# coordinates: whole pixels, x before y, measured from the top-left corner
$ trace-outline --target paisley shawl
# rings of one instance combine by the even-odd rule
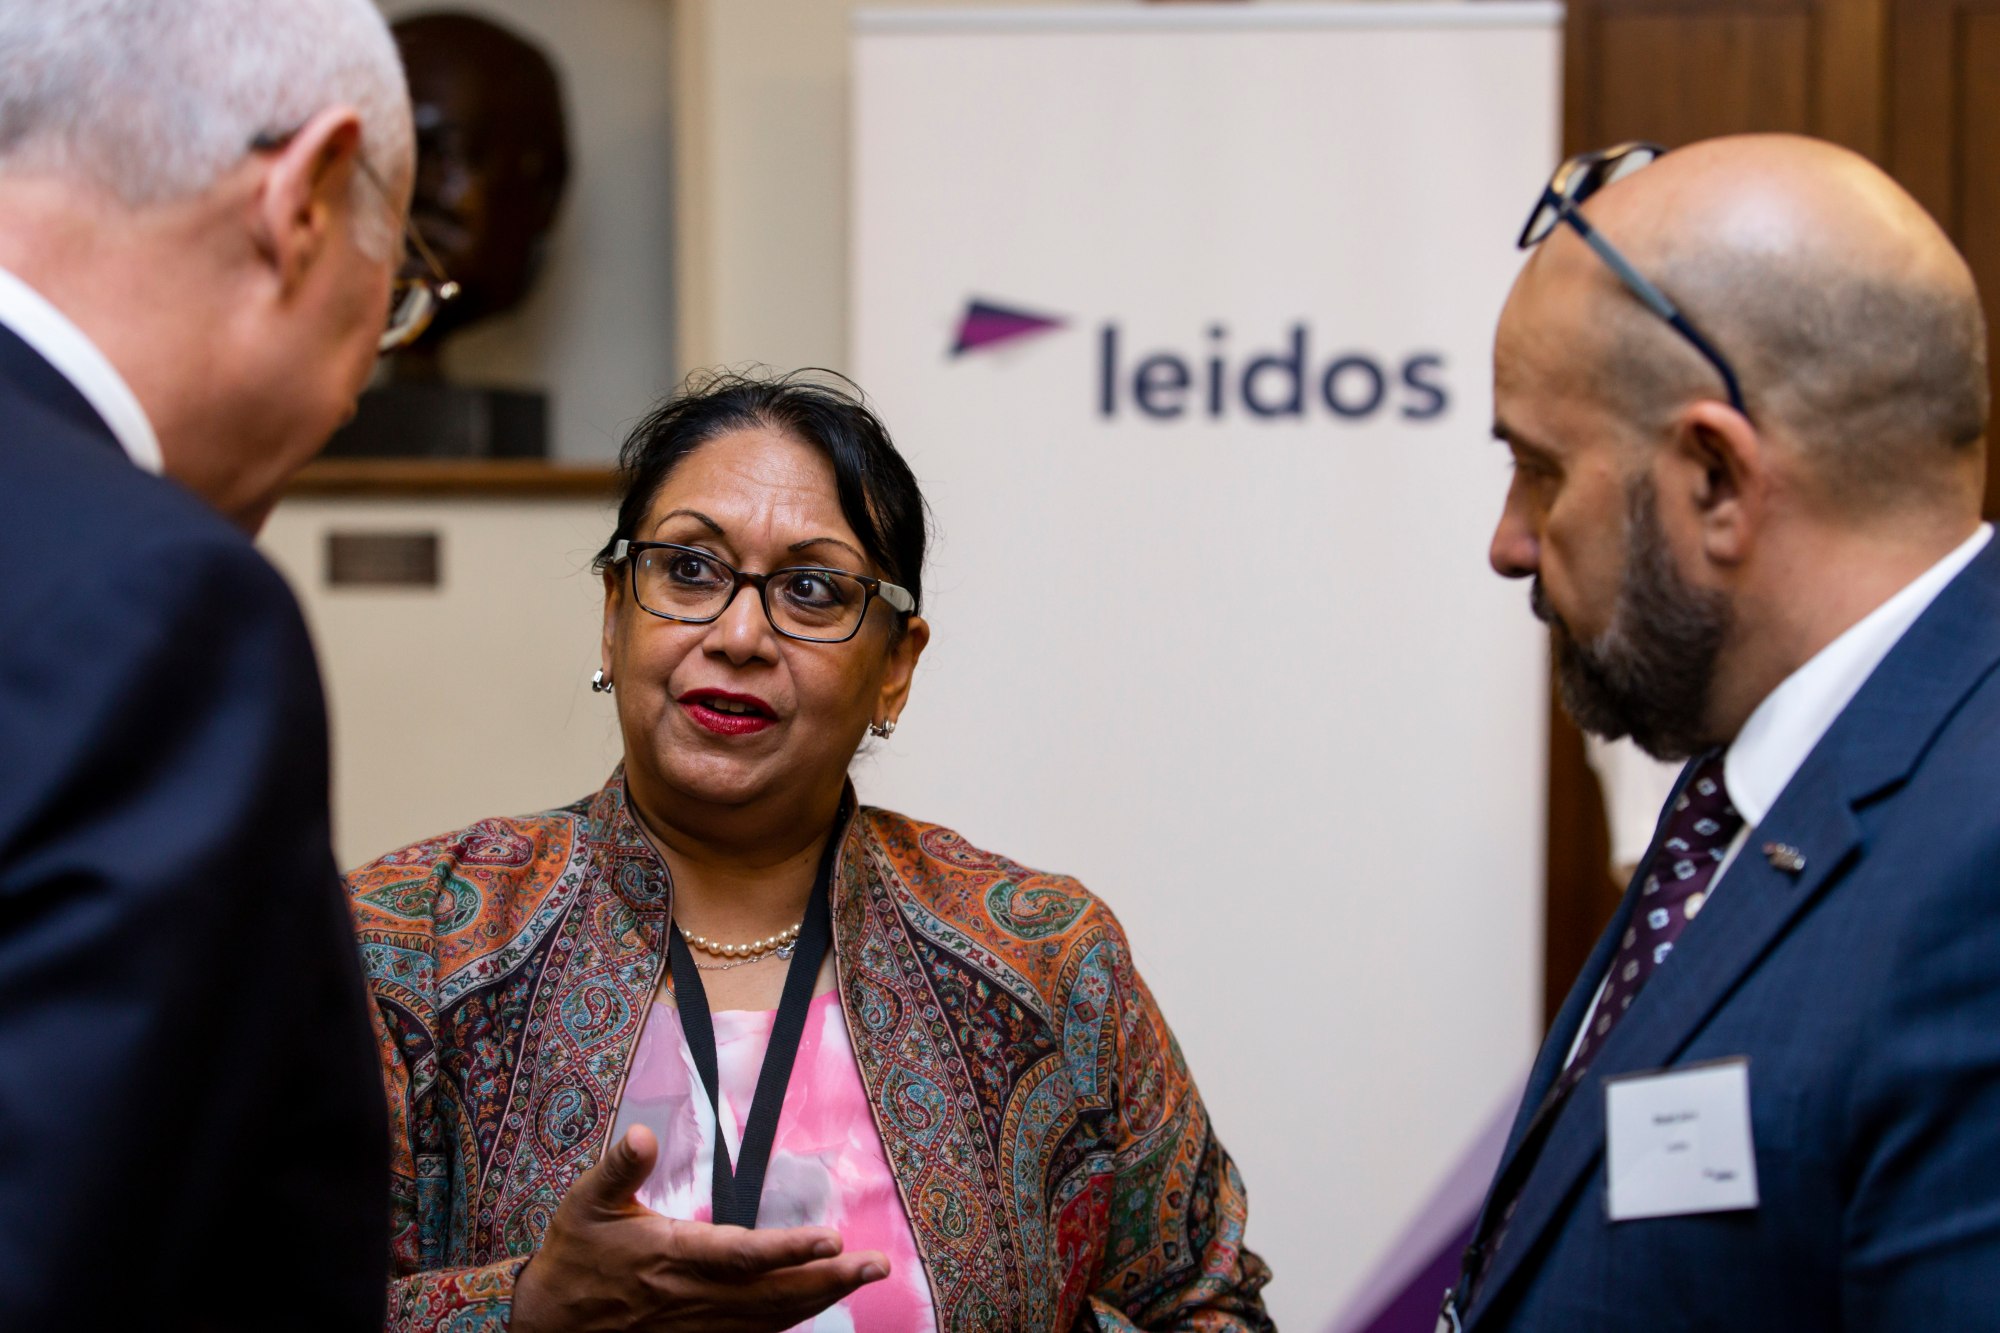
[[[1240,1175],[1215,1137],[1173,1036],[1132,965],[1128,944],[1111,912],[1072,879],[1038,873],[972,847],[952,831],[863,806],[844,832],[832,902],[838,989],[875,1119],[929,1273],[940,1329],[1269,1329],[1259,1294],[1269,1272],[1242,1243],[1247,1204]],[[621,771],[594,798],[539,816],[493,820],[389,854],[348,877],[393,1123],[393,1270],[388,1329],[461,1333],[506,1327],[514,1278],[540,1243],[562,1193],[602,1152],[651,998],[661,986],[670,889],[667,869],[632,820]]]

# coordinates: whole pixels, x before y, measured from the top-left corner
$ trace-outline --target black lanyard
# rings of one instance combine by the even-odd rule
[[[852,807],[844,794],[819,865],[759,1075],[741,1145],[741,1159],[732,1167],[721,1122],[718,1065],[713,1023],[699,971],[676,923],[670,929],[669,957],[682,1029],[716,1118],[712,1196],[714,1223],[754,1228],[761,1199],[761,1191],[779,1117],[823,958],[830,943],[830,878]]]
[[[1559,1071],[1556,1082],[1538,1106],[1523,1133],[1519,1146],[1489,1191],[1490,1210],[1505,1210],[1524,1188],[1558,1116],[1577,1086],[1566,1082]],[[1458,1286],[1446,1293],[1447,1308],[1455,1311],[1454,1319],[1469,1309],[1478,1287],[1483,1284],[1493,1256],[1488,1253],[1498,1219],[1482,1209],[1475,1234],[1462,1255]]]

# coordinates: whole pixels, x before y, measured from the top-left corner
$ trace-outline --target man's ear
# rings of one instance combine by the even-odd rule
[[[359,168],[362,128],[359,113],[352,107],[336,106],[317,113],[271,155],[252,202],[252,228],[258,250],[274,269],[282,291],[288,295],[302,284],[318,258],[326,252],[336,220],[347,213],[354,172]]]
[[[1662,464],[1661,486],[1678,494],[1696,524],[1703,554],[1716,564],[1736,565],[1748,557],[1766,515],[1771,488],[1770,453],[1754,423],[1731,406],[1715,400],[1701,400],[1689,404],[1677,414]]]

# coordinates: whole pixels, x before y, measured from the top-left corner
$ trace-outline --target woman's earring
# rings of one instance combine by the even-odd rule
[[[614,688],[613,683],[607,676],[604,670],[600,668],[594,674],[591,681],[592,692],[605,693],[611,693]]]
[[[870,735],[880,739],[888,739],[896,729],[897,724],[893,719],[885,722],[871,722],[868,729]]]

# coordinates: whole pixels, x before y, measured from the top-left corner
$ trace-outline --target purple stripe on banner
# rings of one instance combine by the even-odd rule
[[[1458,1280],[1462,1252],[1471,1241],[1476,1216],[1467,1220],[1462,1230],[1363,1328],[1363,1333],[1435,1333],[1443,1293]]]
[[[1459,1261],[1502,1153],[1516,1113],[1518,1093],[1504,1100],[1475,1140],[1420,1209],[1362,1289],[1330,1327],[1329,1333],[1434,1333],[1443,1291],[1457,1279]]]

